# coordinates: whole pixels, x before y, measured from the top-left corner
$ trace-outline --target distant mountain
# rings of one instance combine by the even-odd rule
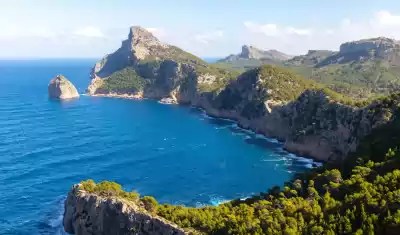
[[[235,55],[235,54],[230,55],[227,57],[223,59],[219,60],[219,62],[232,62],[242,60],[252,60],[271,61],[281,61],[289,59],[293,57],[281,52],[280,52],[276,50],[267,50],[267,51],[259,49],[255,47],[246,45],[243,45],[242,48],[241,53]]]
[[[378,38],[366,39],[358,41],[349,42],[345,43],[340,46],[340,51],[328,57],[324,60],[317,64],[317,67],[321,67],[332,64],[342,64],[351,63],[355,62],[362,63],[373,60],[381,60],[386,62],[391,65],[400,65],[400,45],[399,41],[392,39],[381,37]]]
[[[322,61],[328,57],[335,54],[335,52],[334,51],[326,50],[309,50],[307,54],[305,55],[295,56],[289,60],[288,59],[287,64],[297,65],[301,65],[314,66]]]
[[[301,76],[326,84],[335,91],[356,97],[367,97],[376,94],[386,94],[392,92],[400,91],[400,42],[393,39],[381,37],[343,43],[340,47],[340,51],[320,50],[309,50],[307,54],[298,56],[291,57],[279,52],[272,50],[265,52],[264,54],[253,48],[244,46],[240,55],[232,55],[217,63],[221,67],[239,69],[249,69],[265,64],[278,65],[289,68]]]
[[[400,91],[400,43],[393,39],[381,37],[343,43],[338,52],[322,51],[310,51],[306,56],[299,56],[287,61],[284,65],[292,69],[302,76],[327,84],[333,89],[339,92],[349,94],[356,97],[363,97],[375,94],[385,94]]]

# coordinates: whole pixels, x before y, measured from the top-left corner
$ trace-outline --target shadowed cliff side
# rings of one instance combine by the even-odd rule
[[[109,190],[104,195],[90,193],[82,189],[80,185],[75,185],[69,193],[65,203],[65,209],[63,221],[64,228],[66,232],[81,235],[101,235],[105,234],[109,235],[130,234],[165,235],[179,235],[192,234],[183,230],[176,225],[157,216],[146,210],[145,206],[138,203],[134,203],[134,197],[129,198],[132,200],[125,200],[117,195],[114,195],[115,191]]]

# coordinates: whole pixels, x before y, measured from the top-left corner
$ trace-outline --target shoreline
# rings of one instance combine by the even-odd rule
[[[285,140],[283,140],[273,136],[269,136],[263,132],[254,130],[250,128],[245,127],[241,122],[241,121],[229,116],[218,116],[212,113],[207,111],[206,108],[200,105],[192,105],[194,104],[189,105],[177,102],[175,103],[162,102],[162,99],[158,100],[149,98],[145,98],[142,94],[138,95],[120,94],[113,93],[109,94],[94,94],[94,95],[85,93],[88,96],[100,97],[113,98],[123,99],[140,100],[145,100],[149,99],[161,104],[175,105],[184,106],[195,108],[202,112],[209,117],[212,118],[230,121],[234,122],[237,126],[239,128],[243,130],[251,132],[255,135],[262,135],[264,138],[275,141],[282,144],[282,149],[286,151],[291,154],[295,154],[293,155],[297,156],[292,158],[299,158],[308,159],[311,161],[310,164],[316,165],[318,168],[328,161],[326,161],[307,155],[305,155],[295,151],[291,151],[285,147]]]
[[[142,100],[147,99],[145,98],[144,98],[142,94],[137,94],[133,95],[129,94],[119,94],[115,93],[103,94],[92,94],[84,93],[88,96],[99,97],[116,98],[125,99]]]

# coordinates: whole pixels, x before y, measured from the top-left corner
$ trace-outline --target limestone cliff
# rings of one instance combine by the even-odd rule
[[[162,43],[150,33],[139,27],[131,27],[128,38],[117,51],[107,56],[93,68],[91,84],[88,89],[89,94],[129,97],[145,97],[159,100],[164,103],[171,103],[188,104],[203,108],[208,114],[218,117],[230,118],[238,121],[241,126],[284,141],[285,148],[293,152],[325,161],[342,158],[355,149],[361,138],[371,132],[373,128],[391,120],[393,113],[392,108],[386,109],[379,108],[379,102],[366,108],[356,108],[340,95],[310,80],[304,79],[286,70],[268,65],[247,71],[239,76],[208,64],[200,59],[176,47]],[[309,51],[310,64],[336,53],[327,51]]]
[[[381,61],[385,61],[388,65],[392,65],[396,66],[400,65],[400,43],[393,39],[382,37],[377,38],[365,39],[357,41],[347,42],[340,45],[340,51],[328,57],[324,60],[317,64],[317,67],[320,67],[332,64],[343,64],[351,62]]]
[[[120,235],[124,234],[141,235],[182,235],[189,234],[182,229],[170,222],[157,216],[151,214],[139,206],[131,202],[122,199],[110,197],[102,197],[98,195],[89,193],[80,188],[80,185],[75,185],[69,193],[65,203],[65,209],[63,221],[64,228],[66,232],[81,235]]]
[[[324,161],[341,159],[351,151],[355,151],[359,141],[377,127],[393,120],[397,103],[386,106],[382,105],[381,101],[376,101],[366,107],[362,108],[346,105],[336,97],[334,92],[318,87],[318,84],[309,84],[304,80],[297,78],[289,73],[274,71],[272,66],[247,72],[231,83],[215,97],[206,97],[196,104],[202,107],[211,115],[219,117],[230,118],[238,121],[240,125],[270,137],[274,137],[284,141],[284,146],[287,150]],[[284,93],[288,89],[292,95]],[[277,80],[282,83],[276,84]]]
[[[48,86],[48,94],[50,98],[63,99],[68,99],[80,97],[78,92],[74,85],[67,79],[62,75],[57,75],[56,77],[51,80]]]
[[[210,83],[216,84],[221,83],[233,76],[229,72],[216,68],[202,60],[174,46],[166,44],[161,42],[149,32],[143,28],[136,26],[131,28],[128,37],[117,51],[104,57],[101,62],[97,62],[92,71],[92,80],[87,92],[92,95],[113,93],[122,94],[131,94],[142,93],[144,97],[152,98],[158,100],[162,99],[175,100],[181,102],[188,102],[198,95],[200,89],[217,89],[222,85],[210,87]]]

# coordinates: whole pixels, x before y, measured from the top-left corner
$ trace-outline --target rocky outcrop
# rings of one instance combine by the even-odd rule
[[[324,60],[320,62],[317,66],[318,67],[326,66],[332,64],[343,64],[351,62],[362,62],[374,60],[380,60],[387,61],[388,64],[395,65],[400,65],[400,43],[396,40],[383,37],[377,37],[379,38],[364,39],[362,40],[343,43],[340,47],[340,51],[328,57]]]
[[[293,65],[298,66],[303,66],[312,67],[318,64],[328,57],[333,55],[337,52],[326,50],[309,50],[307,54],[306,55],[302,55],[296,56],[285,62],[285,64],[289,66]]]
[[[204,95],[193,104],[202,107],[211,116],[227,118],[235,120],[243,127],[283,141],[286,149],[297,154],[323,161],[331,161],[344,158],[350,152],[355,151],[360,141],[374,129],[394,119],[396,104],[385,108],[379,100],[364,108],[358,108],[345,105],[333,99],[324,91],[320,89],[305,90],[295,101],[273,100],[274,92],[263,86],[268,78],[263,77],[259,74],[253,74],[249,77],[243,76],[232,82],[216,96]]]
[[[51,80],[48,86],[48,94],[50,98],[63,99],[68,99],[80,97],[78,92],[74,85],[67,79],[62,75],[57,75],[56,77]]]
[[[131,202],[116,198],[106,198],[93,194],[88,193],[82,190],[79,185],[75,185],[69,193],[65,203],[65,209],[63,221],[64,228],[66,232],[79,235],[120,235],[124,234],[149,235],[183,235],[188,234],[184,230],[160,217],[153,215]]]
[[[256,60],[266,60],[281,61],[289,59],[293,57],[283,53],[276,50],[271,50],[265,51],[252,46],[244,45],[242,47],[241,53],[235,55],[233,54],[219,61],[220,62],[232,62],[240,60],[247,60],[251,59]]]
[[[175,102],[180,99],[188,101],[197,95],[197,91],[202,84],[208,85],[217,80],[221,81],[230,74],[219,74],[219,70],[213,68],[204,61],[174,46],[162,43],[147,30],[137,26],[133,26],[130,30],[127,40],[123,41],[121,47],[116,51],[104,57],[100,62],[96,63],[92,71],[92,80],[87,90],[88,94],[93,95],[112,93],[116,93],[122,96],[139,92],[142,92],[144,98],[149,98],[171,102]],[[108,90],[106,86],[112,76],[125,68],[130,68],[138,76],[143,80],[144,87],[137,87],[133,88],[135,84],[128,84],[131,80],[125,81],[123,86]],[[176,91],[180,94],[172,98],[171,93]]]

